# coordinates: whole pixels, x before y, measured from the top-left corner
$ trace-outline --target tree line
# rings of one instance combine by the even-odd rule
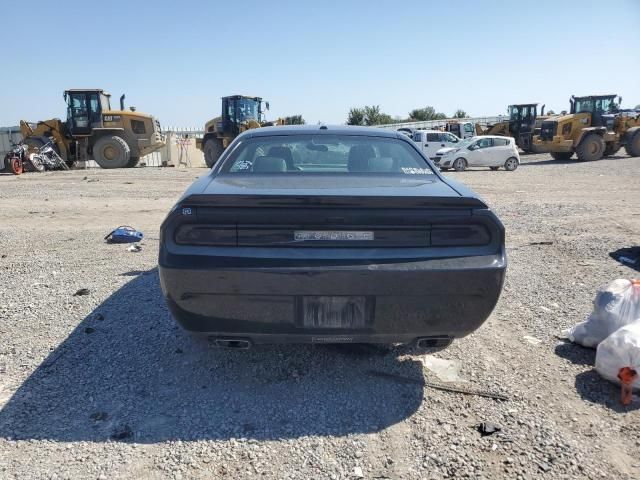
[[[456,110],[451,117],[441,112],[436,112],[435,108],[431,106],[411,110],[408,114],[408,118],[393,117],[388,114],[381,112],[379,104],[361,107],[354,107],[349,110],[346,124],[351,125],[368,126],[416,121],[421,121],[440,120],[448,118],[469,118],[467,112],[461,109]],[[284,118],[285,125],[303,125],[306,123],[302,115],[292,115]],[[555,115],[554,110],[548,110],[547,115]],[[640,104],[634,108],[640,110]]]
[[[369,126],[385,124],[419,121],[440,120],[448,118],[465,118],[470,117],[464,110],[460,109],[456,110],[452,117],[448,117],[445,113],[437,112],[434,107],[428,106],[411,110],[408,114],[408,118],[392,117],[388,114],[381,112],[379,105],[370,105],[372,106],[356,107],[351,108],[347,117],[346,125],[354,125]]]

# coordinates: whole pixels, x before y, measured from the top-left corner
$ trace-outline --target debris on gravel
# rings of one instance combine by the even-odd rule
[[[0,247],[0,464],[0,478],[189,479],[230,478],[298,479],[579,478],[640,479],[640,400],[620,406],[618,389],[593,371],[595,352],[557,339],[555,335],[586,317],[597,287],[611,279],[638,276],[636,271],[610,257],[610,253],[637,243],[640,233],[640,159],[617,155],[595,162],[554,162],[544,155],[526,155],[516,172],[474,170],[447,174],[481,193],[506,225],[509,265],[504,292],[492,316],[477,332],[436,353],[403,348],[385,350],[322,346],[266,346],[244,351],[219,350],[181,330],[172,319],[160,293],[157,269],[157,235],[146,238],[143,250],[130,256],[127,245],[105,244],[101,238],[116,225],[132,224],[146,232],[157,232],[168,210],[200,170],[154,169],[97,170],[90,175],[100,182],[83,181],[86,171],[23,174],[19,181],[0,175]],[[436,366],[456,365],[457,380],[447,383],[436,376]],[[25,216],[23,204],[43,205],[48,198],[47,211]],[[486,390],[509,400],[469,394],[464,390]]]

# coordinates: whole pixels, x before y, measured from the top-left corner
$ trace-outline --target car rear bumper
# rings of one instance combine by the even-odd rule
[[[426,337],[448,339],[462,337],[476,330],[488,317],[498,301],[506,272],[506,258],[502,249],[499,254],[465,257],[379,263],[304,267],[256,267],[244,259],[235,266],[226,259],[216,266],[216,260],[208,257],[207,265],[196,267],[192,261],[184,261],[185,268],[180,267],[180,259],[172,255],[170,261],[163,262],[162,252],[159,270],[162,288],[173,317],[187,330],[204,333],[219,338],[245,339],[250,343],[407,343]],[[301,301],[306,296],[364,296],[371,307],[371,315],[366,327],[355,329],[333,328],[310,328],[302,325]]]

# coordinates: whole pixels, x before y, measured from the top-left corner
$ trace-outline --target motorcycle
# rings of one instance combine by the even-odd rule
[[[17,175],[22,174],[25,168],[25,163],[29,161],[28,145],[21,143],[19,144],[13,144],[12,149],[5,155],[4,162],[5,168],[10,173]]]
[[[53,170],[61,169],[68,170],[67,164],[53,148],[53,141],[50,140],[42,146],[34,153],[29,154],[29,161],[31,165],[36,171]]]
[[[53,148],[53,141],[50,140],[43,145],[35,148],[35,152],[29,153],[29,145],[24,142],[13,144],[12,150],[5,156],[4,161],[5,169],[14,174],[19,175],[26,171],[30,171],[41,172],[47,170],[55,170],[60,169],[69,170],[67,164]]]

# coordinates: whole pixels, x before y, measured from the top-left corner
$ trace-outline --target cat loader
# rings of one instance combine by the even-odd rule
[[[534,137],[534,146],[538,152],[549,152],[556,160],[569,160],[575,153],[579,161],[590,161],[613,155],[623,146],[630,156],[640,156],[640,112],[633,110],[621,110],[620,106],[622,99],[613,93],[608,95],[593,95],[581,97],[571,96],[569,114],[553,116],[542,122],[540,133]]]
[[[63,97],[67,104],[67,120],[63,121],[57,118],[33,123],[22,120],[19,125],[24,142],[32,149],[38,149],[52,140],[54,148],[69,167],[76,162],[96,161],[100,167],[107,169],[118,168],[130,168],[136,166],[141,157],[162,148],[165,144],[158,120],[149,115],[137,112],[133,106],[127,111],[124,107],[124,94],[120,99],[120,110],[111,110],[109,94],[100,89],[72,89],[64,92]]]
[[[204,152],[205,160],[208,167],[212,167],[232,141],[242,132],[251,129],[284,124],[284,119],[279,119],[270,123],[264,119],[264,109],[269,110],[269,102],[264,102],[264,108],[262,97],[255,97],[239,95],[233,95],[222,98],[222,114],[206,123],[203,139],[196,139],[196,147]]]
[[[476,135],[496,135],[513,137],[516,141],[517,146],[521,148],[524,152],[529,153],[533,151],[533,137],[541,126],[541,122],[545,119],[544,113],[545,105],[542,106],[540,116],[538,116],[537,109],[538,103],[530,104],[514,104],[508,106],[509,119],[488,126],[484,129],[478,124],[476,124]]]

